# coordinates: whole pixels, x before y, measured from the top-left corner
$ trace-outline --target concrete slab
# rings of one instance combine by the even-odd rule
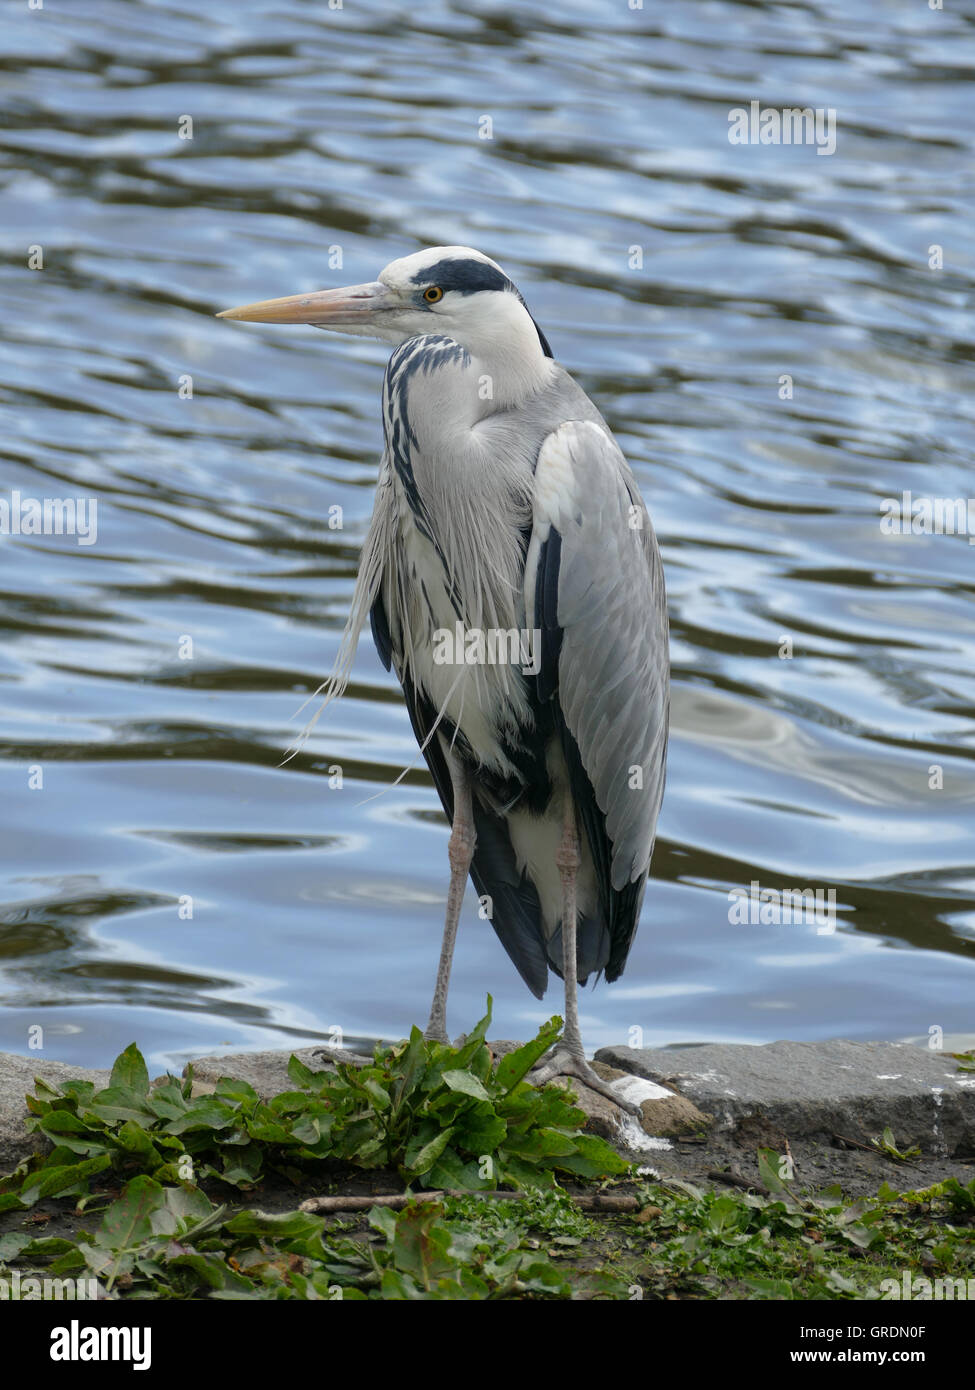
[[[949,1055],[905,1044],[849,1041],[811,1042],[781,1041],[765,1045],[715,1045],[665,1050],[606,1047],[596,1053],[597,1060],[675,1088],[727,1130],[752,1114],[763,1117],[790,1137],[826,1140],[836,1134],[866,1142],[889,1126],[900,1149],[919,1144],[922,1152],[940,1157],[975,1152],[975,1073],[958,1072],[958,1062]]]

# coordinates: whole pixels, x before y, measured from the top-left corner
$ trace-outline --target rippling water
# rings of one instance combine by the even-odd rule
[[[211,0],[204,6],[89,1],[82,7],[6,8],[3,44],[3,497],[97,499],[97,543],[66,536],[0,536],[1,1048],[26,1052],[30,1025],[44,1026],[47,1055],[102,1065],[134,1037],[159,1066],[217,1047],[284,1046],[329,1035],[398,1036],[427,1015],[447,880],[446,829],[395,683],[364,639],[348,698],[329,710],[303,754],[282,766],[300,704],[332,667],[378,471],[382,346],[314,332],[230,325],[211,316],[231,303],[370,279],[389,260],[431,243],[471,243],[502,262],[523,290],[558,355],[599,404],[634,466],[658,527],[668,578],[675,664],[669,785],[642,925],[623,980],[582,996],[587,1042],[692,1040],[955,1035],[972,1029],[975,955],[975,551],[961,535],[884,535],[882,498],[973,495],[973,7],[854,0],[824,4],[626,3],[391,5]],[[558,990],[535,1002],[468,898],[454,973],[450,1023],[467,1027],[494,994],[496,1036],[520,1036],[561,1006]],[[728,111],[751,102],[836,109],[837,149],[728,143]],[[728,891],[751,883],[836,890],[839,929],[728,924]],[[344,530],[326,526],[332,505],[344,508]]]

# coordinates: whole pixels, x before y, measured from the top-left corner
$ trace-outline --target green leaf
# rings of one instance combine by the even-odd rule
[[[535,1064],[554,1044],[560,1035],[561,1027],[561,1020],[554,1017],[542,1027],[537,1037],[504,1057],[499,1061],[495,1074],[496,1085],[504,1092],[510,1092],[518,1083],[522,1081]]]
[[[93,1082],[86,1080],[70,1079],[61,1083],[60,1090],[65,1097],[74,1101],[79,1108],[84,1108],[85,1103],[92,1098],[96,1088]]]
[[[485,1015],[467,1035],[462,1045],[455,1053],[456,1065],[465,1070],[469,1069],[472,1060],[482,1052],[486,1051],[485,1042],[492,1016],[493,1000],[489,993],[487,997],[487,1011]]]
[[[63,1092],[61,1088],[53,1087],[42,1078],[35,1076],[34,1081],[35,1092],[39,1100],[46,1103],[62,1098]]]
[[[786,1280],[778,1280],[770,1278],[754,1277],[748,1277],[744,1279],[744,1283],[758,1294],[763,1299],[792,1301],[795,1296],[791,1284]]]
[[[500,1170],[498,1174],[499,1181],[512,1185],[519,1189],[544,1188],[554,1186],[555,1178],[550,1168],[541,1168],[536,1164],[505,1152],[501,1155]],[[573,1160],[567,1158],[561,1162],[566,1165]],[[580,1164],[585,1164],[585,1160],[579,1159]]]
[[[424,1296],[417,1287],[413,1280],[394,1269],[388,1268],[383,1271],[381,1288],[383,1301],[390,1301],[415,1300]]]
[[[457,1069],[442,1072],[442,1080],[451,1091],[457,1092],[485,1101],[490,1099],[489,1094],[479,1079],[468,1071]]]
[[[61,1196],[71,1192],[86,1190],[89,1179],[111,1166],[111,1156],[104,1154],[74,1164],[58,1165],[43,1169],[28,1178],[20,1195],[23,1203],[29,1206],[44,1198]]]
[[[77,1247],[88,1269],[97,1277],[111,1277],[116,1261],[112,1251],[94,1245],[86,1241],[79,1241]],[[127,1268],[116,1269],[116,1274],[129,1272]],[[129,1255],[127,1262],[130,1269],[133,1259]]]
[[[287,1070],[290,1078],[299,1088],[305,1088],[311,1085],[316,1079],[316,1074],[293,1053],[289,1060]]]
[[[113,1066],[109,1087],[129,1089],[139,1096],[147,1096],[149,1089],[149,1076],[145,1062],[135,1043],[131,1043],[117,1058]]]
[[[431,1187],[475,1191],[494,1189],[497,1185],[497,1178],[486,1179],[481,1177],[479,1164],[477,1158],[464,1162],[454,1147],[448,1147],[430,1170],[425,1174],[424,1182]]]
[[[171,1120],[185,1113],[191,1102],[189,1079],[182,1085],[173,1077],[165,1082],[153,1088],[146,1100],[146,1105],[151,1115],[155,1118]]]
[[[594,1163],[604,1165],[604,1174],[609,1175],[628,1172],[632,1165],[625,1159],[606,1141],[596,1135],[578,1134],[574,1138],[577,1153]]]
[[[524,1157],[544,1158],[549,1157],[561,1157],[579,1152],[576,1138],[555,1129],[541,1128],[534,1128],[526,1134],[510,1134],[505,1143],[506,1150]]]
[[[280,1214],[271,1214],[256,1210],[249,1210],[240,1213],[224,1223],[224,1229],[236,1236],[248,1235],[265,1236],[274,1239],[320,1237],[324,1227],[324,1219],[309,1213],[297,1211]]]
[[[164,1127],[165,1132],[172,1135],[178,1135],[195,1130],[222,1130],[235,1123],[237,1116],[235,1109],[211,1093],[192,1100],[185,1113],[167,1123]]]
[[[255,1294],[256,1290],[253,1282],[230,1268],[222,1254],[193,1252],[189,1253],[174,1253],[173,1257],[166,1260],[167,1268],[185,1272],[191,1276],[193,1285],[201,1285],[219,1293],[225,1292]]]
[[[253,1140],[260,1141],[267,1144],[273,1144],[288,1145],[292,1138],[292,1132],[283,1125],[254,1115],[246,1120],[247,1132]]]
[[[384,1112],[391,1107],[391,1099],[387,1090],[381,1085],[379,1081],[371,1077],[365,1077],[362,1082],[362,1087],[370,1098],[376,1111]]]
[[[228,1077],[221,1077],[217,1084],[214,1094],[222,1098],[240,1103],[252,1102],[257,1103],[260,1099],[257,1093],[251,1085],[243,1079]]]
[[[770,1192],[787,1197],[793,1204],[797,1201],[789,1185],[780,1175],[781,1157],[772,1149],[763,1148],[757,1151],[757,1158],[760,1178]]]
[[[112,1085],[95,1093],[86,1108],[85,1115],[91,1114],[109,1126],[131,1120],[144,1127],[152,1123],[155,1117],[148,1101],[132,1088]]]
[[[428,1202],[406,1208],[398,1217],[393,1244],[393,1256],[396,1268],[403,1273],[412,1276],[424,1289],[429,1289],[433,1281],[449,1273],[454,1265],[448,1254],[451,1238],[449,1228],[440,1221],[444,1209],[437,1203]]]
[[[489,1105],[476,1107],[462,1116],[455,1127],[455,1146],[477,1157],[491,1154],[503,1143],[507,1135],[508,1127],[504,1120],[495,1114]]]
[[[222,1207],[214,1207],[205,1194],[191,1183],[184,1182],[176,1186],[170,1186],[165,1189],[165,1204],[177,1220],[185,1225],[193,1225],[195,1234],[199,1232],[199,1222],[210,1221],[215,1214],[219,1215],[226,1209]]]
[[[392,1088],[393,1109],[395,1114],[409,1096],[411,1096],[423,1073],[426,1051],[425,1041],[418,1027],[413,1027],[407,1045],[400,1051],[394,1050],[391,1055],[395,1062],[394,1084]]]
[[[165,1201],[165,1193],[161,1185],[148,1176],[139,1175],[129,1182],[120,1196],[105,1212],[95,1240],[99,1247],[115,1251],[127,1250],[150,1238],[153,1233],[151,1216],[162,1207]]]
[[[35,1127],[55,1143],[63,1145],[76,1153],[91,1155],[109,1152],[109,1145],[103,1141],[104,1131],[95,1131],[72,1111],[61,1109],[51,1109],[45,1115],[34,1122]]]
[[[433,1166],[443,1153],[453,1134],[454,1130],[452,1126],[439,1133],[422,1147],[411,1161],[409,1148],[404,1163],[409,1172],[421,1177]]]
[[[562,1298],[571,1297],[571,1289],[565,1274],[549,1261],[535,1260],[519,1272],[519,1281],[527,1291],[552,1294]]]
[[[59,1237],[41,1237],[29,1241],[22,1249],[21,1258],[26,1259],[39,1259],[50,1260],[71,1253],[76,1249],[72,1241]]]
[[[84,1271],[85,1267],[85,1259],[81,1252],[76,1245],[71,1245],[70,1249],[52,1261],[49,1270],[52,1275],[58,1275]]]
[[[150,1173],[161,1164],[162,1158],[146,1130],[131,1120],[124,1123],[115,1138],[120,1149],[133,1158],[137,1158]]]
[[[312,1114],[327,1113],[329,1108],[326,1102],[316,1097],[311,1097],[306,1091],[287,1091],[271,1097],[265,1107],[255,1106],[251,1114],[262,1108],[275,1117],[287,1116],[308,1113]]]
[[[396,1221],[395,1215],[389,1208],[373,1206],[368,1212],[368,1225],[384,1236],[387,1241],[392,1241],[395,1235]]]
[[[743,1223],[743,1218],[747,1218],[747,1213],[732,1196],[722,1196],[715,1199],[707,1213],[707,1225],[718,1237],[736,1233]]]
[[[30,1242],[30,1237],[21,1232],[12,1231],[0,1237],[0,1263],[7,1263],[17,1258],[20,1253]]]
[[[335,1123],[335,1114],[323,1114],[319,1115],[309,1114],[294,1123],[291,1133],[294,1138],[309,1148],[320,1148],[323,1144],[327,1149],[332,1129]]]
[[[264,1152],[259,1144],[254,1143],[241,1150],[235,1150],[227,1155],[223,1170],[219,1175],[223,1181],[238,1186],[253,1186],[260,1178],[263,1170]]]

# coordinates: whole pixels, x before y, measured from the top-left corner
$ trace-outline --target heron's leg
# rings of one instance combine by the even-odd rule
[[[581,861],[578,832],[571,793],[567,787],[564,810],[562,837],[556,856],[562,887],[562,930],[565,1003],[563,1036],[550,1058],[529,1074],[529,1080],[538,1087],[559,1076],[573,1076],[629,1113],[641,1117],[639,1107],[623,1098],[606,1082],[600,1078],[585,1058],[578,1018],[577,951],[577,876]]]
[[[470,776],[463,764],[447,749],[447,759],[453,790],[454,812],[448,851],[451,872],[441,953],[429,1021],[423,1037],[447,1043],[446,1006],[450,974],[459,919],[468,875],[475,847],[475,837]]]
[[[576,882],[581,859],[575,813],[571,795],[567,792],[563,817],[562,839],[556,855],[556,864],[560,873],[562,893],[563,972],[565,1003],[565,1012],[562,1047],[577,1059],[585,1059],[578,1018],[577,947],[577,905]]]

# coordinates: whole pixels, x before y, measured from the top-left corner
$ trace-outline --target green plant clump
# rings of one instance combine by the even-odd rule
[[[28,1096],[29,1126],[54,1143],[53,1153],[33,1158],[0,1184],[0,1210],[33,1205],[42,1198],[87,1194],[92,1181],[136,1170],[164,1183],[213,1178],[245,1190],[258,1183],[268,1168],[296,1180],[311,1166],[330,1159],[362,1168],[395,1168],[406,1185],[472,1190],[552,1186],[558,1173],[587,1180],[628,1171],[628,1164],[602,1139],[581,1132],[585,1117],[559,1088],[535,1089],[524,1078],[558,1036],[558,1019],[545,1024],[535,1039],[494,1063],[484,1040],[490,1016],[490,1009],[459,1049],[425,1040],[415,1027],[408,1041],[385,1051],[377,1046],[371,1065],[342,1064],[316,1074],[292,1056],[288,1073],[297,1088],[263,1102],[245,1081],[222,1078],[212,1094],[193,1095],[192,1077],[151,1086],[145,1062],[134,1043],[117,1058],[108,1087],[98,1091],[90,1081],[68,1081],[54,1088],[38,1079],[35,1096]]]

